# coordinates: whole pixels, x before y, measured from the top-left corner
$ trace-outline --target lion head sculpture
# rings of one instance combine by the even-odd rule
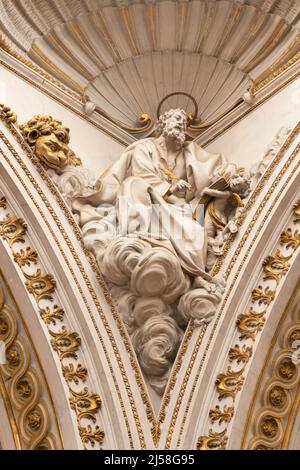
[[[81,161],[69,147],[69,142],[70,138],[69,133],[69,129],[63,126],[61,121],[53,119],[51,116],[36,115],[26,123],[19,126],[19,128],[25,140],[33,149],[36,156],[47,166],[56,170],[60,170],[68,166],[76,166],[81,165]]]

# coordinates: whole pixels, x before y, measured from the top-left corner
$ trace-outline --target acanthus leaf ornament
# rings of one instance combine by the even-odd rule
[[[233,371],[229,365],[225,373],[220,373],[217,377],[215,384],[216,384],[217,391],[219,395],[219,400],[222,400],[224,398],[231,397],[234,401],[237,394],[241,389],[243,385],[244,381],[243,372],[244,372],[244,368],[237,371]]]
[[[90,444],[93,448],[94,447],[96,442],[100,444],[100,446],[103,442],[104,438],[104,432],[98,427],[100,426],[96,426],[94,430],[93,430],[91,425],[87,425],[87,427],[81,427],[79,428],[80,436],[82,440],[82,442],[86,444]]]
[[[53,349],[59,354],[61,359],[69,357],[70,358],[77,359],[77,352],[81,344],[81,340],[77,332],[69,332],[64,325],[61,330],[62,331],[56,332],[52,332],[54,331],[48,330],[53,338],[51,342]]]
[[[53,294],[55,290],[56,282],[54,279],[53,275],[49,274],[43,274],[41,269],[37,269],[37,271],[33,274],[29,274],[24,272],[24,276],[25,276],[27,280],[25,283],[27,289],[29,293],[33,294],[37,301],[44,299],[53,300]]]
[[[43,309],[40,309],[40,315],[44,322],[48,325],[52,324],[55,325],[57,321],[62,321],[64,316],[64,311],[58,305],[54,305],[52,308],[48,306]]]
[[[0,196],[0,208],[4,208],[5,210],[7,203],[6,198],[4,196]]]
[[[263,262],[264,280],[274,280],[276,283],[278,285],[281,278],[286,275],[289,269],[290,265],[289,261],[293,255],[286,256],[282,255],[278,249],[277,249],[274,255],[267,256]]]
[[[51,274],[44,274],[42,269],[38,268],[36,272],[28,271],[28,267],[38,262],[38,255],[29,245],[25,250],[13,251],[12,245],[16,242],[25,242],[27,226],[23,220],[9,214],[5,219],[0,221],[0,231],[9,245],[15,262],[20,268],[25,278],[25,284],[29,293],[34,295],[41,317],[47,326],[48,331],[53,339],[52,347],[58,352],[61,365],[65,372],[65,378],[71,398],[73,398],[70,382],[74,382],[76,386],[88,380],[88,375],[86,367],[79,363],[75,364],[74,362],[67,364],[63,362],[68,356],[77,361],[77,356],[81,343],[81,339],[77,333],[69,333],[67,328],[63,323],[65,318],[63,309],[53,302],[56,291],[56,282]],[[16,374],[22,365],[22,349],[19,344],[12,343],[11,337],[12,321],[7,322],[5,307],[0,313],[0,339],[7,342],[5,372],[6,376],[12,376]],[[87,412],[84,417],[94,422],[98,419],[97,414],[101,407],[101,401],[99,395],[91,392],[85,387],[83,395]],[[23,406],[32,397],[32,375],[25,376],[16,382],[15,391],[19,406]],[[28,436],[34,432],[34,428],[38,427],[38,414],[43,413],[43,406],[31,407],[31,411],[36,413],[30,415],[30,420],[25,427]],[[92,439],[93,432],[96,438],[92,441],[87,439],[81,439],[85,448],[88,443],[93,447],[103,441],[104,433],[96,424],[95,429],[88,433]],[[37,440],[34,448],[41,449],[55,448],[54,436],[45,435],[42,441]],[[60,331],[56,332],[51,331],[50,324],[62,323]],[[0,200],[1,207],[6,209],[7,199],[3,196]],[[4,295],[0,289],[0,307],[4,306]],[[80,418],[77,413],[78,431],[82,437]],[[41,307],[40,302],[45,300],[50,301],[52,305],[48,305]],[[47,417],[41,416],[44,424]],[[86,405],[90,398],[90,406]],[[45,430],[44,425],[40,428]]]
[[[269,288],[271,287],[267,286],[263,288],[262,286],[259,286],[253,290],[252,293],[252,299],[253,301],[257,301],[259,305],[263,304],[268,305],[274,300],[275,296],[275,291]]]
[[[295,223],[300,223],[300,200],[298,200],[293,206],[294,222]]]
[[[80,380],[84,382],[86,381],[87,377],[87,369],[83,366],[81,364],[77,364],[75,369],[74,364],[70,363],[69,365],[63,366],[62,371],[65,378],[67,382],[72,382],[72,381],[77,385],[78,385]]]
[[[31,263],[36,264],[37,262],[37,253],[30,247],[26,247],[24,251],[22,248],[19,252],[13,252],[14,261],[21,267],[25,266],[26,265],[30,267]]]
[[[240,364],[241,362],[246,364],[249,360],[252,355],[252,348],[253,347],[244,345],[242,346],[241,346],[237,344],[229,350],[229,360],[230,362],[237,361],[237,364]]]
[[[262,329],[264,325],[265,321],[265,311],[258,313],[251,308],[250,308],[248,313],[242,314],[239,315],[236,322],[238,329],[240,333],[240,339],[250,338],[254,340],[256,336]]]
[[[18,218],[12,215],[7,215],[7,218],[1,221],[0,222],[0,236],[7,241],[10,247],[17,242],[24,242],[24,236],[26,232],[27,226],[23,219]]]
[[[95,415],[101,407],[101,400],[98,394],[91,394],[86,387],[82,391],[76,392],[70,388],[71,396],[69,400],[71,407],[76,413],[78,420],[84,418],[92,420],[94,423],[96,420]]]
[[[293,229],[289,228],[283,232],[282,233],[280,237],[280,242],[288,248],[292,248],[294,252],[300,245],[300,234],[298,230],[293,231],[291,230]]]
[[[226,428],[221,432],[215,432],[212,430],[210,430],[208,435],[206,436],[202,436],[198,438],[197,446],[197,450],[225,450],[228,439],[226,435]]]
[[[52,274],[43,274],[41,269],[39,269],[33,274],[28,274],[24,272],[24,276],[25,276],[27,280],[25,283],[25,285],[29,293],[34,295],[34,296],[38,302],[43,299],[53,300],[53,294],[55,289],[56,283]]]
[[[220,425],[224,422],[229,423],[231,420],[233,416],[234,412],[234,407],[225,405],[224,406],[222,410],[219,405],[216,405],[215,408],[211,409],[209,413],[209,415],[210,419],[214,422],[218,421]]]

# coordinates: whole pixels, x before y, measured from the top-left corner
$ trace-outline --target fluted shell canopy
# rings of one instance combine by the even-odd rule
[[[1,13],[0,26],[5,36],[14,48],[64,84],[87,97],[112,117],[128,126],[135,126],[141,113],[148,113],[155,119],[159,103],[168,94],[179,91],[192,95],[198,103],[200,121],[210,120],[229,108],[251,85],[260,81],[289,60],[300,48],[299,24],[299,2],[294,0],[121,0],[24,0],[20,2],[0,0]],[[174,96],[164,103],[162,110],[171,107],[182,107],[189,112],[194,112],[193,101],[184,96]]]

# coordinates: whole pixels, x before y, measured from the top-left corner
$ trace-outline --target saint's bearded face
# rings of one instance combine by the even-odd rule
[[[169,139],[178,141],[179,143],[183,144],[185,140],[185,133],[187,124],[187,120],[184,114],[179,112],[175,112],[168,116],[164,122],[163,135],[164,137]]]
[[[48,166],[54,169],[59,169],[63,168],[71,163],[72,157],[74,157],[74,153],[67,144],[58,139],[56,135],[53,132],[52,134],[39,137],[36,142],[35,147],[35,153],[39,159],[45,163]]]

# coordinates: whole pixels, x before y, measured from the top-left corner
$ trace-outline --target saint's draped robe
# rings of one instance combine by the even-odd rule
[[[104,251],[108,244],[117,237],[137,237],[150,242],[152,246],[160,246],[169,250],[179,258],[183,270],[193,277],[201,276],[207,278],[205,271],[207,248],[207,239],[204,227],[204,220],[199,209],[199,203],[203,189],[209,185],[213,176],[222,174],[227,165],[222,155],[209,153],[193,142],[184,143],[182,152],[178,156],[174,167],[171,172],[163,153],[156,139],[147,138],[130,145],[116,162],[99,177],[97,184],[97,191],[90,195],[74,198],[73,207],[80,215],[80,224],[85,234],[97,241],[98,249]],[[176,182],[175,177],[184,180],[191,184],[191,189],[186,191],[183,204],[172,204],[166,201],[170,185]]]

